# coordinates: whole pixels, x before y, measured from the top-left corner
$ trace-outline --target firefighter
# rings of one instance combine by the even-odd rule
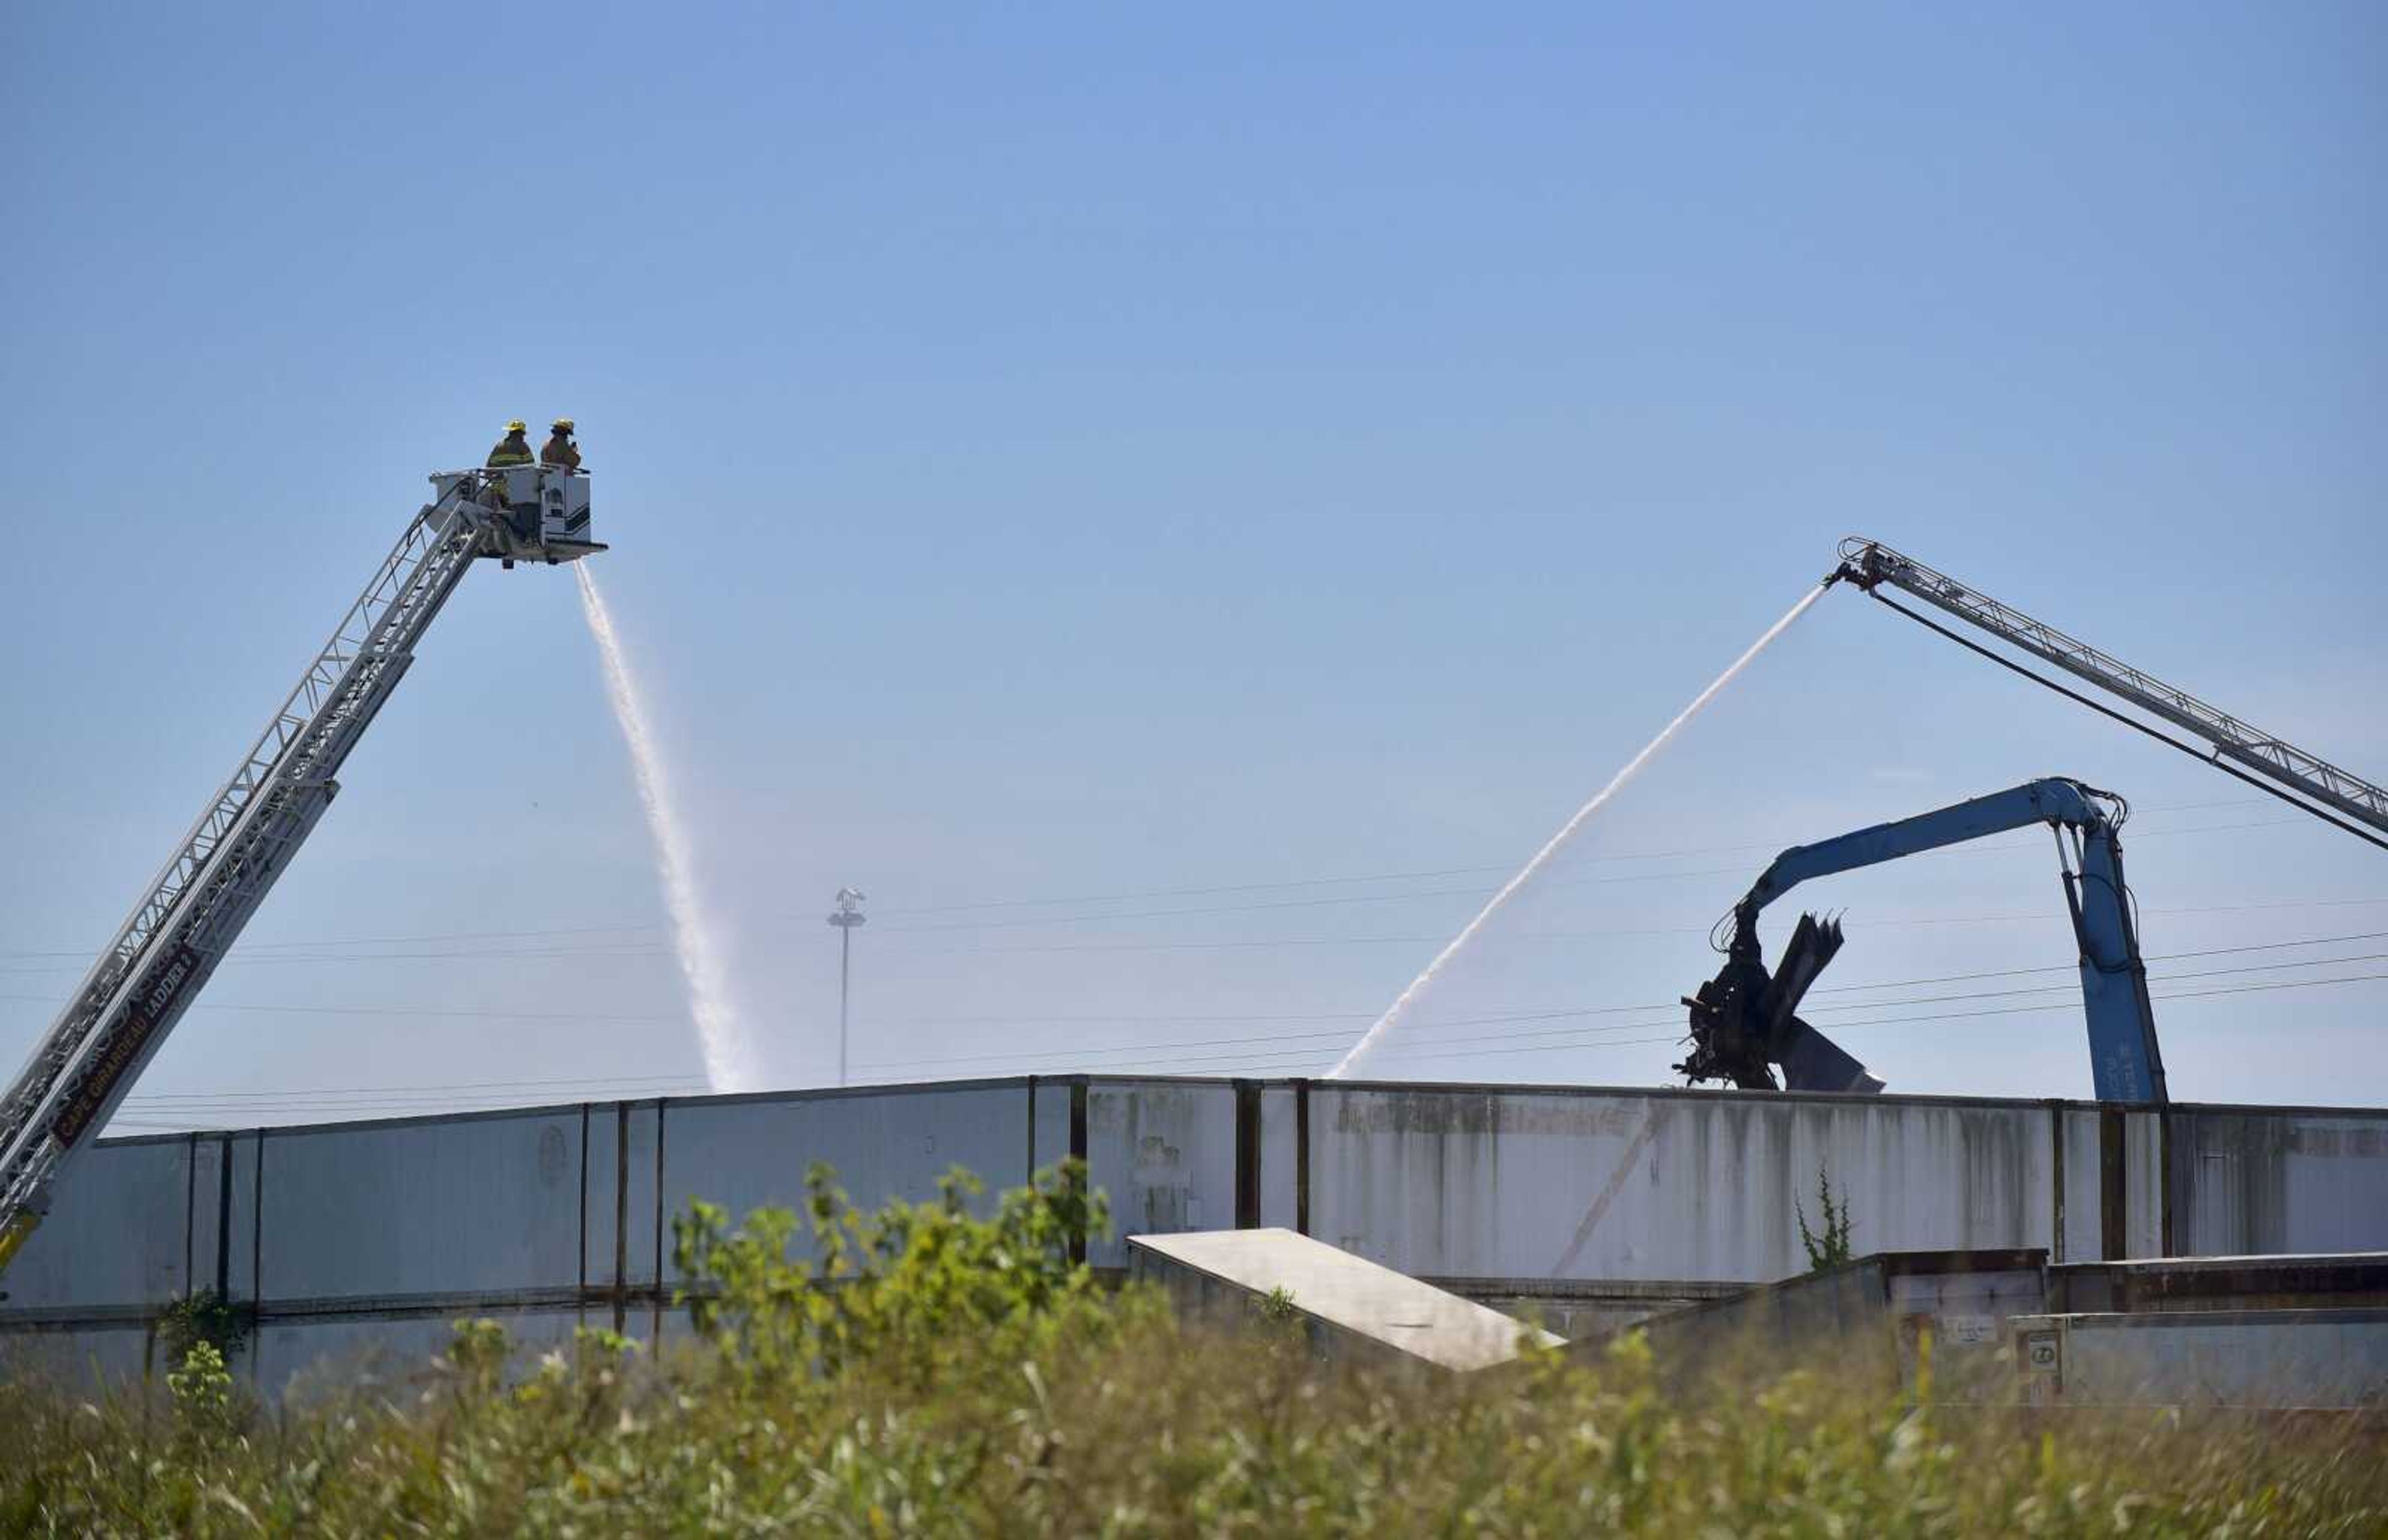
[[[553,421],[551,437],[542,448],[540,456],[540,464],[570,470],[578,470],[581,463],[581,455],[573,440],[575,423],[570,418],[560,418]]]
[[[527,423],[515,419],[507,424],[505,436],[492,448],[486,461],[488,469],[531,464],[533,458],[527,437]]]
[[[527,438],[527,425],[520,419],[507,423],[505,435],[489,452],[485,467],[491,471],[533,464],[533,457]],[[506,477],[489,474],[478,499],[482,505],[517,524],[511,513]]]

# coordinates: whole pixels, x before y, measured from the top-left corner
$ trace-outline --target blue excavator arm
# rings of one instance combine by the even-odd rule
[[[1841,943],[1838,923],[1803,916],[1775,970],[1766,970],[1755,927],[1759,913],[1799,883],[2040,823],[2056,831],[2067,903],[2076,931],[2095,1092],[2100,1101],[2162,1105],[2168,1099],[2150,999],[2124,875],[2118,830],[2128,813],[2121,799],[2070,779],[2050,778],[1782,852],[1734,907],[1726,966],[1686,1003],[1692,1012],[1694,1052],[1679,1068],[1695,1079],[1729,1079],[1743,1086],[1772,1086],[1772,1064],[1780,1064],[1790,1089],[1879,1091],[1882,1082],[1794,1014],[1800,999]]]

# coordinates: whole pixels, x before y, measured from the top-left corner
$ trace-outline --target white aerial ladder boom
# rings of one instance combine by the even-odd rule
[[[1846,579],[1880,600],[1879,587],[1893,587],[2095,686],[2206,742],[2213,763],[2237,775],[2250,770],[2307,800],[2303,806],[2376,844],[2384,842],[2330,815],[2329,809],[2388,834],[2388,789],[2247,724],[2229,713],[1879,543],[1853,536],[1840,545],[1841,564],[1831,580]]]
[[[476,558],[556,563],[606,549],[589,539],[589,478],[580,473],[536,465],[435,474],[436,499],[422,508],[249,751],[210,803],[34,1049],[0,1105],[0,1271],[37,1224],[61,1169],[106,1122],[222,960],[337,791],[337,770],[413,662],[413,649]]]

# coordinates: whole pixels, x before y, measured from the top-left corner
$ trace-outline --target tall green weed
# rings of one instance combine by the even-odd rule
[[[0,1534],[250,1535],[2375,1535],[2388,1532],[2388,1466],[2376,1423],[2220,1421],[2132,1410],[2037,1420],[2018,1408],[1934,1407],[1917,1388],[1853,1381],[1827,1368],[1759,1377],[1696,1396],[1669,1391],[1638,1337],[1591,1364],[1531,1347],[1515,1369],[1462,1380],[1322,1366],[1299,1334],[1267,1326],[1225,1333],[1178,1323],[1152,1290],[1102,1287],[1078,1258],[1104,1207],[1067,1167],[972,1215],[973,1184],[958,1177],[934,1201],[859,1213],[818,1172],[804,1216],[692,1208],[676,1232],[690,1334],[663,1353],[594,1329],[536,1358],[514,1346],[497,1321],[461,1321],[450,1347],[403,1388],[277,1410],[242,1398],[195,1344],[162,1417],[143,1397],[81,1399],[19,1382],[0,1385]]]

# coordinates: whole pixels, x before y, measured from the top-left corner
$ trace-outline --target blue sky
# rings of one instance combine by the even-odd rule
[[[863,887],[853,1056],[870,1076],[1085,1067],[1320,1070],[1563,818],[1826,567],[1840,535],[1868,532],[2376,778],[2388,765],[2380,508],[2388,486],[2386,20],[2369,6],[2030,7],[1956,19],[1897,6],[1478,9],[1014,7],[901,16],[879,7],[81,7],[29,4],[0,13],[0,432],[10,560],[0,570],[0,776],[13,876],[0,895],[0,1051],[25,1046],[423,497],[427,471],[476,459],[506,417],[577,416],[596,483],[606,587],[654,694],[751,1024],[777,1081],[818,1084],[834,1066],[834,889]],[[1668,1079],[1662,1006],[1713,967],[1699,934],[1777,847],[2054,772],[2131,796],[2130,867],[2159,978],[2159,1014],[2177,1097],[2378,1104],[2388,1092],[2387,981],[2388,926],[2388,859],[1835,593],[1680,741],[1443,992],[1391,1074],[1637,1084]],[[565,577],[476,571],[345,776],[342,799],[148,1079],[122,1126],[248,1122],[687,1084],[698,1071],[632,786]],[[2086,1095],[2088,1057],[2061,989],[2071,953],[2046,841],[2022,839],[1835,883],[1852,939],[1830,983],[2002,976],[1912,989],[1846,1041],[1902,1091]],[[1601,1010],[1557,1041],[1491,1017]]]

